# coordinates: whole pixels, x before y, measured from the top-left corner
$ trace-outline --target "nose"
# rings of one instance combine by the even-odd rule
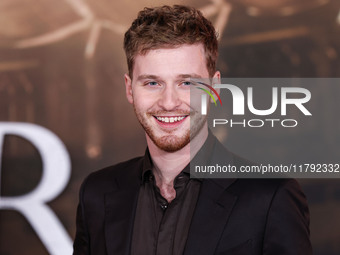
[[[160,96],[160,98],[158,102],[159,106],[163,108],[164,110],[168,111],[175,110],[181,103],[179,92],[176,88],[175,86],[166,86],[162,92]]]

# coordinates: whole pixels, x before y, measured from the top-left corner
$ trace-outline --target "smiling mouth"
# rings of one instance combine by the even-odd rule
[[[159,122],[164,123],[176,123],[180,122],[185,119],[185,118],[189,116],[190,115],[186,115],[182,116],[154,116]]]

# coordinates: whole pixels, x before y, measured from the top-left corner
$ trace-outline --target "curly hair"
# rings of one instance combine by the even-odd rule
[[[134,63],[134,59],[137,54],[145,54],[150,50],[162,48],[175,48],[184,44],[195,44],[202,43],[205,50],[207,69],[211,77],[215,72],[218,49],[217,34],[211,22],[205,18],[201,12],[191,7],[180,5],[166,6],[151,8],[145,8],[139,12],[138,16],[133,22],[131,26],[125,34],[124,39],[124,48],[127,60],[129,74],[131,78]]]

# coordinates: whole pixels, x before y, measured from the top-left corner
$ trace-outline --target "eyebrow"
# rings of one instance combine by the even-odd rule
[[[144,74],[142,75],[141,75],[137,77],[137,81],[148,79],[160,79],[160,77],[156,75]]]
[[[183,78],[202,78],[202,76],[198,74],[192,73],[190,74],[181,74],[176,77]]]
[[[148,79],[162,80],[161,79],[161,77],[156,75],[148,74],[143,74],[137,77],[137,81]],[[175,77],[177,78],[202,78],[199,74],[191,73],[189,74],[180,74]]]

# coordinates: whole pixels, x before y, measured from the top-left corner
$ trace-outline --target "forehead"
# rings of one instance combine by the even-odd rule
[[[134,63],[133,72],[133,77],[137,77],[144,74],[155,75],[164,77],[168,77],[180,74],[189,73],[196,73],[203,77],[209,77],[206,63],[205,52],[203,44],[195,44],[193,45],[182,45],[178,47],[174,48],[164,48],[149,50],[144,54],[140,54],[136,55]]]

